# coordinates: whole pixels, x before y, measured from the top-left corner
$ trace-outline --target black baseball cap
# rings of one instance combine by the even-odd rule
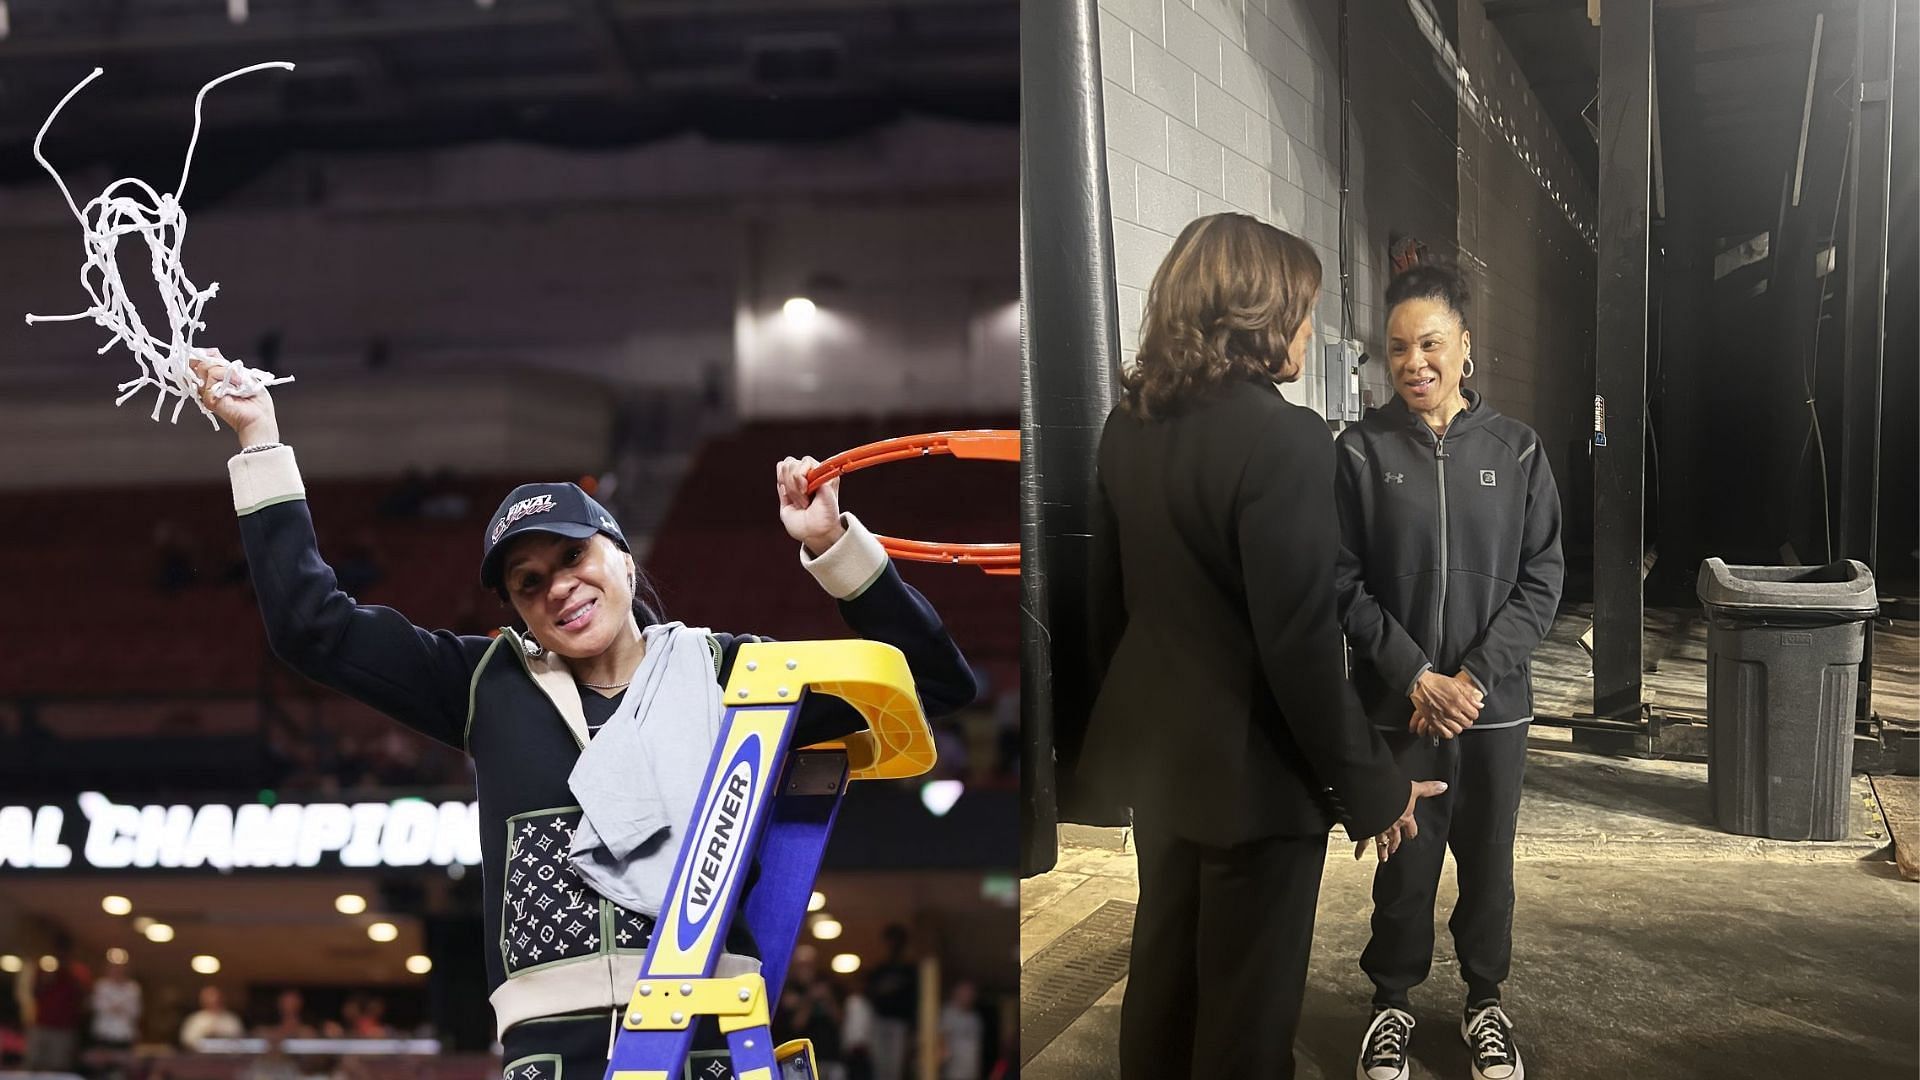
[[[521,485],[508,494],[488,522],[483,539],[481,582],[487,588],[498,590],[501,586],[504,552],[513,538],[526,533],[546,533],[574,539],[586,539],[597,533],[605,535],[627,551],[631,549],[621,529],[610,513],[575,483],[535,483]]]

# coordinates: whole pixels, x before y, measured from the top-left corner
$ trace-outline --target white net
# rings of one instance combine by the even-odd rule
[[[269,68],[294,69],[292,62],[278,61],[249,66],[216,78],[201,88],[195,100],[193,131],[176,191],[162,195],[138,178],[117,179],[83,208],[77,205],[62,178],[42,154],[41,144],[56,117],[79,91],[103,72],[96,68],[61,99],[40,129],[34,144],[35,159],[50,173],[82,227],[86,258],[81,270],[81,284],[93,302],[86,310],[67,315],[26,315],[27,323],[90,320],[113,334],[99,354],[124,344],[140,368],[138,377],[119,384],[118,406],[150,386],[158,392],[151,418],[160,420],[168,397],[177,397],[171,420],[176,423],[184,406],[191,400],[217,429],[218,423],[199,397],[200,385],[189,364],[194,357],[215,361],[222,373],[212,392],[217,396],[249,396],[261,388],[293,380],[222,357],[217,349],[194,349],[193,335],[206,327],[201,312],[218,291],[218,283],[197,289],[186,275],[180,259],[188,222],[180,206],[201,126],[202,102],[213,87],[239,76]],[[127,291],[115,257],[122,239],[133,235],[144,241],[151,272],[167,317],[165,337],[147,328]]]

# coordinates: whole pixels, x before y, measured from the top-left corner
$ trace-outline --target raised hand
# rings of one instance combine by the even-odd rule
[[[213,388],[226,379],[228,364],[215,349],[197,353],[188,363],[200,385],[200,400],[215,416],[235,431],[242,447],[279,441],[275,408],[269,391],[264,387],[257,388],[248,396],[223,395],[215,393]]]
[[[802,543],[813,557],[817,557],[833,546],[846,531],[841,522],[838,495],[840,482],[837,478],[825,484],[810,496],[806,493],[807,476],[820,462],[809,456],[802,458],[787,457],[777,465],[777,488],[781,521],[790,537]]]

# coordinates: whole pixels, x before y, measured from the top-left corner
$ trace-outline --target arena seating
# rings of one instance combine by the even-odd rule
[[[275,700],[302,725],[320,718],[350,739],[376,737],[384,721],[290,674],[268,655],[255,602],[240,564],[238,533],[224,482],[186,486],[114,490],[16,492],[1,495],[0,560],[10,568],[12,617],[0,623],[0,711],[16,718],[28,702],[42,737],[122,741],[129,769],[138,770],[154,740],[195,739],[205,766],[216,775],[258,757],[263,700]],[[821,457],[886,436],[956,428],[1013,426],[1012,417],[949,416],[755,424],[708,442],[695,457],[647,548],[645,561],[671,617],[724,630],[790,638],[845,635],[844,624],[799,568],[794,547],[779,527],[772,483],[775,462],[785,453]],[[439,481],[434,490],[466,497],[466,514],[452,519],[382,516],[398,480],[311,481],[308,491],[324,554],[337,566],[357,543],[366,542],[383,574],[358,599],[397,608],[420,625],[483,633],[511,616],[474,578],[484,517],[521,477],[466,477]],[[1001,543],[1018,539],[1017,474],[1012,464],[933,458],[877,467],[845,478],[841,501],[875,531],[923,539]],[[905,577],[932,600],[995,694],[1010,691],[1018,676],[1018,578],[987,576],[973,568],[902,564]],[[157,530],[163,521],[171,525],[193,570],[191,579],[163,589]]]

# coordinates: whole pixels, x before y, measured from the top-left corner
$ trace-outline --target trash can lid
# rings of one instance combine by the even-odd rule
[[[1818,567],[1730,566],[1717,557],[1704,560],[1696,583],[1698,596],[1706,604],[1723,608],[1827,611],[1869,618],[1878,612],[1879,602],[1871,570],[1856,560],[1842,560]]]

